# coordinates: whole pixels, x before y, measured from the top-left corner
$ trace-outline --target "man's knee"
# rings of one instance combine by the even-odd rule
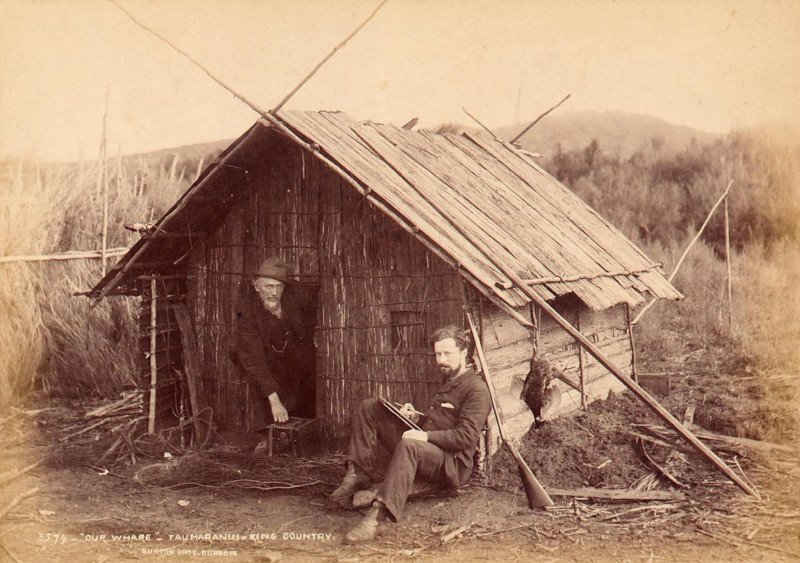
[[[412,439],[402,438],[398,443],[395,449],[395,452],[401,452],[410,454],[415,455],[422,451],[426,442],[421,441]]]
[[[374,412],[380,408],[381,408],[381,402],[376,398],[367,398],[362,401],[359,406],[359,410],[363,412]]]

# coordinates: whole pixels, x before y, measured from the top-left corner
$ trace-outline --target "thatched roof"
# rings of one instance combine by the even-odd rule
[[[374,197],[418,230],[421,235],[470,274],[474,282],[484,285],[513,307],[529,302],[493,265],[494,261],[515,272],[546,300],[572,292],[592,309],[601,310],[620,303],[638,304],[650,296],[681,300],[681,294],[666,280],[660,268],[606,220],[524,154],[508,144],[481,133],[457,135],[405,130],[391,125],[359,122],[340,112],[282,111],[278,119],[301,139],[313,145]],[[164,271],[164,263],[179,262],[197,240],[214,230],[241,192],[250,188],[244,171],[254,159],[267,159],[275,136],[267,121],[258,122],[219,157],[159,222],[154,234],[138,242],[93,290],[94,295],[149,271]],[[476,237],[484,248],[492,249],[491,260],[470,239]]]

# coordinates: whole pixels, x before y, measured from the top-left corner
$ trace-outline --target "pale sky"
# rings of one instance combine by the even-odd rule
[[[417,115],[425,126],[450,121],[471,123],[460,108],[464,106],[493,128],[532,118],[570,92],[573,96],[559,111],[614,110],[653,115],[674,123],[714,132],[769,121],[800,123],[800,2],[650,1],[583,1],[390,0],[373,21],[323,67],[285,107],[292,109],[340,109],[357,118],[400,124]],[[238,136],[259,117],[175,51],[131,22],[122,12],[106,0],[0,0],[0,156],[50,159],[97,158],[105,93],[109,87],[108,142],[112,152],[131,153]],[[378,4],[378,0],[173,0],[119,0],[135,16],[184,49],[237,90],[268,111]]]

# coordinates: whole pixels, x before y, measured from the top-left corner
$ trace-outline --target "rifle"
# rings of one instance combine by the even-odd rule
[[[502,442],[508,447],[517,464],[518,470],[530,509],[554,505],[553,501],[546,492],[516,448],[507,437],[505,429],[505,420],[499,408],[494,387],[488,372],[488,367],[477,331],[471,313],[467,312],[467,316],[481,366],[490,394],[492,405]]]

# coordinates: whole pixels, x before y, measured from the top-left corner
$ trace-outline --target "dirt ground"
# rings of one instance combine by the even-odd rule
[[[768,388],[739,357],[712,364],[710,358],[725,357],[707,346],[688,349],[660,363],[656,356],[647,361],[672,373],[672,391],[660,400],[679,417],[690,404],[695,406],[695,423],[711,431],[783,443],[782,448],[759,450],[737,447],[716,448],[720,455],[760,491],[760,500],[745,494],[675,437],[648,433],[648,425],[662,424],[628,393],[591,405],[586,411],[548,423],[525,436],[519,448],[540,480],[548,488],[598,487],[683,492],[681,500],[626,502],[557,496],[551,510],[528,510],[511,457],[504,451],[493,458],[490,478],[478,477],[458,492],[410,500],[404,521],[385,527],[377,540],[365,545],[346,545],[343,534],[358,520],[359,513],[329,506],[325,499],[341,477],[342,453],[335,449],[313,459],[255,457],[229,445],[165,458],[158,446],[149,448],[150,457],[123,455],[115,461],[100,459],[113,440],[109,424],[63,439],[86,425],[85,413],[98,404],[31,404],[0,416],[0,505],[0,561],[110,561],[143,560],[198,561],[212,558],[260,561],[464,560],[559,561],[776,561],[800,559],[800,506],[796,487],[800,473],[796,436],[776,422],[797,410],[787,383],[781,400],[764,405],[776,393],[773,379]],[[637,442],[636,434],[651,438],[643,443],[651,459],[670,473],[677,485],[658,475]],[[39,462],[22,475],[10,473]],[[26,498],[16,496],[39,488]]]

